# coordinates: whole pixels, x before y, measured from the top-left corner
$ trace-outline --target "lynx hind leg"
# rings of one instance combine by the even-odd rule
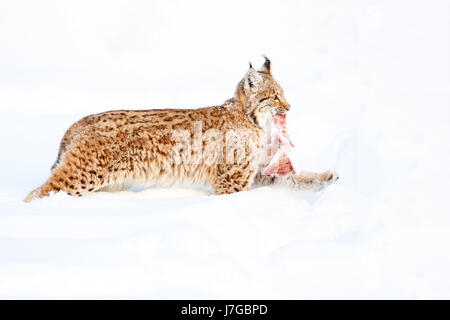
[[[255,175],[256,171],[252,168],[250,164],[245,165],[218,165],[215,176],[214,175],[212,186],[215,194],[229,194],[247,190],[249,190]]]
[[[314,173],[303,171],[299,174],[295,175],[291,174],[286,177],[286,182],[291,186],[296,189],[302,189],[314,191],[319,191],[323,189],[323,188],[339,179],[339,175],[334,171],[328,171],[321,173]]]
[[[98,179],[92,180],[87,172],[79,171],[68,168],[63,165],[58,168],[53,170],[49,179],[40,187],[34,190],[28,194],[24,201],[29,202],[36,199],[48,196],[53,192],[56,193],[60,191],[64,191],[69,195],[81,197],[87,193],[98,189],[101,185]]]
[[[35,189],[28,194],[24,200],[24,202],[31,202],[32,200],[44,197],[49,196],[51,192],[56,192],[60,191],[55,188],[54,188],[47,182],[45,183],[41,186]]]
[[[93,159],[88,159],[83,156],[83,154],[77,154],[68,150],[62,157],[60,163],[51,171],[51,175],[47,181],[40,187],[30,192],[24,201],[29,202],[34,199],[45,197],[50,195],[51,192],[55,192],[63,191],[69,195],[80,197],[90,192],[95,191],[107,185],[108,176],[104,169],[95,166]]]

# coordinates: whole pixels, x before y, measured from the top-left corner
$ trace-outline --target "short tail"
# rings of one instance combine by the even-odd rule
[[[52,171],[57,165],[58,165],[60,161],[61,153],[59,152],[57,156],[57,158],[51,168]]]
[[[24,200],[24,202],[28,203],[35,199],[41,198],[44,197],[49,196],[51,191],[57,192],[60,190],[55,188],[54,188],[51,183],[52,182],[47,181],[41,186],[35,189],[28,194]]]

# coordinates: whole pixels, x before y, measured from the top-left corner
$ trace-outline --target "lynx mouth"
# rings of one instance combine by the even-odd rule
[[[287,110],[283,108],[277,108],[276,110],[276,114],[279,115],[283,115],[287,113]]]

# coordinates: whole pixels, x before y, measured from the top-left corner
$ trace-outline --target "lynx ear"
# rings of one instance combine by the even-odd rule
[[[252,67],[250,67],[244,78],[244,87],[246,91],[254,91],[259,85],[262,80],[262,78],[260,74]]]
[[[263,55],[263,56],[265,60],[264,64],[261,67],[258,71],[261,72],[271,74],[271,61],[266,57],[268,56]]]

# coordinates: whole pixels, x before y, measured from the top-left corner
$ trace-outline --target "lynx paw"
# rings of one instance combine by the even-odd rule
[[[337,172],[331,171],[327,171],[319,174],[304,174],[301,176],[299,188],[306,189],[312,191],[320,191],[340,178]]]
[[[333,171],[327,171],[322,174],[321,175],[317,185],[317,191],[319,191],[321,190],[327,186],[333,183],[339,179],[339,175],[337,172]]]
[[[325,181],[329,183],[331,183],[339,179],[339,174],[337,172],[333,171],[328,171],[326,172],[325,173]]]

